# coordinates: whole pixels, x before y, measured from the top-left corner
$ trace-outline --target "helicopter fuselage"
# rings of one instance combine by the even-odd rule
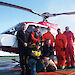
[[[20,23],[14,27],[13,27],[10,29],[6,31],[1,34],[0,35],[0,48],[4,51],[11,52],[18,53],[18,44],[16,36],[17,32],[17,31],[21,29],[21,25],[24,23],[26,24],[26,30],[30,33],[34,31],[36,26],[40,26],[40,30],[42,34],[46,33],[47,31],[47,27],[50,27],[51,29],[52,34],[55,36],[57,32],[56,31],[56,30],[58,27],[59,26],[48,22],[46,22],[43,21],[38,23],[32,22],[27,22]]]

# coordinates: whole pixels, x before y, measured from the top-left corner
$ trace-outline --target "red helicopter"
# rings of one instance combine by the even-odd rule
[[[30,12],[39,16],[43,18],[43,21],[37,23],[33,22],[23,22],[18,24],[11,28],[7,30],[1,34],[0,35],[0,48],[4,51],[18,53],[18,48],[16,36],[16,32],[20,29],[21,29],[22,24],[26,24],[26,27],[28,32],[32,32],[35,27],[36,26],[40,26],[40,30],[42,33],[43,34],[47,31],[47,27],[50,27],[51,29],[52,34],[55,36],[57,34],[56,30],[60,27],[59,25],[48,22],[47,19],[50,17],[52,17],[60,15],[71,15],[75,14],[75,12],[60,13],[56,14],[51,14],[48,12],[44,12],[46,13],[40,14],[35,12],[30,9],[16,5],[11,4],[3,2],[0,2],[0,6],[1,5],[9,7],[15,8],[26,11]]]

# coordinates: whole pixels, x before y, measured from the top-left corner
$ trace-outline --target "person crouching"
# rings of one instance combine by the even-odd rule
[[[43,47],[42,55],[44,62],[46,65],[47,66],[43,69],[46,69],[46,71],[53,71],[57,70],[57,68],[55,64],[52,60],[52,59],[54,55],[54,51],[52,46],[51,45],[51,40],[50,39],[46,39],[45,44]]]
[[[43,67],[44,69],[45,64],[41,64],[40,62],[41,50],[40,51],[41,43],[38,41],[37,40],[35,47],[36,48],[30,48],[29,50],[30,56],[29,54],[29,59],[28,63],[30,68],[30,75],[36,75],[37,70],[39,72]],[[38,65],[38,66],[37,67],[37,65]]]

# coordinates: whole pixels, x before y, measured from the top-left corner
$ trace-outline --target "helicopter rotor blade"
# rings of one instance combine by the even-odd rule
[[[33,13],[44,18],[45,19],[49,18],[50,17],[61,15],[70,15],[75,14],[75,12],[71,12],[63,13],[53,14],[49,14],[51,13],[46,12],[42,14],[40,14],[36,12],[35,12],[30,9],[16,5],[4,2],[0,2],[0,6],[1,5],[14,8],[20,9],[26,11]]]
[[[11,7],[19,9],[26,11],[28,11],[37,15],[41,16],[41,14],[35,12],[30,9],[23,7],[16,5],[11,4],[4,2],[0,2],[0,5]]]
[[[75,14],[75,12],[66,12],[68,13],[63,13],[53,14],[53,16],[64,15],[70,15]]]

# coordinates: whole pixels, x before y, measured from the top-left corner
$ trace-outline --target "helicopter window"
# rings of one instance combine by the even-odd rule
[[[27,29],[28,32],[32,32],[35,31],[35,27],[37,26],[33,25],[29,25]],[[47,32],[47,28],[43,27],[40,27],[40,32],[43,34]]]
[[[28,32],[33,32],[35,30],[35,26],[33,25],[29,25],[27,29]]]
[[[41,27],[40,30],[41,33],[43,34],[47,32],[47,28],[43,27]]]

